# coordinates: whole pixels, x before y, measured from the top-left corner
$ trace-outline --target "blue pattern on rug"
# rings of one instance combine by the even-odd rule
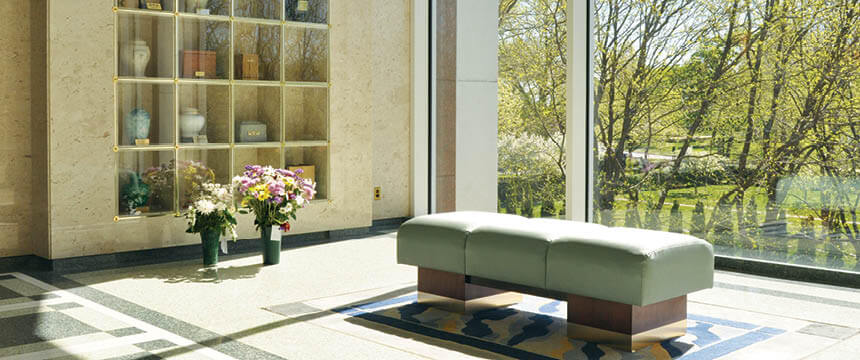
[[[470,315],[453,313],[418,303],[416,294],[412,294],[392,299],[339,308],[336,312],[433,338],[449,341],[515,358],[526,359],[591,359],[654,360],[659,359],[712,360],[784,333],[784,330],[761,326],[741,321],[689,314],[687,334],[682,337],[653,344],[635,353],[622,352],[607,346],[570,339],[566,335],[566,307],[563,302],[531,296],[524,296],[524,301],[511,307],[483,310]]]
[[[663,349],[668,353],[671,358],[676,358],[681,356],[687,352],[693,347],[693,345],[687,344],[675,343],[674,340],[663,340],[660,344]]]
[[[498,321],[511,316],[518,312],[512,308],[499,308],[497,309],[491,309],[479,311],[474,313],[472,319],[467,322],[465,327],[460,331],[464,334],[478,338],[482,338],[493,334],[493,332],[488,325],[483,322],[486,320],[491,320]]]
[[[401,319],[408,321],[420,323],[421,322],[417,319],[413,317],[425,312],[429,307],[428,305],[414,302],[398,308],[400,315]]]
[[[532,323],[523,327],[521,332],[510,339],[507,343],[508,346],[515,346],[528,339],[541,337],[549,334],[548,326],[554,321],[550,316],[538,314],[528,318],[533,321]]]
[[[720,340],[719,336],[709,331],[714,325],[708,323],[700,322],[691,327],[689,325],[687,331],[692,334],[696,336],[696,339],[692,341],[696,345],[700,347],[704,347]]]
[[[606,354],[594,343],[586,343],[586,345],[582,347],[581,351],[587,356],[588,360],[598,360]]]

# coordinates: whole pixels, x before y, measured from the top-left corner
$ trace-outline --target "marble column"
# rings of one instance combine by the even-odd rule
[[[436,138],[436,212],[462,210],[497,211],[497,133],[498,21],[498,0],[438,0],[436,16]]]

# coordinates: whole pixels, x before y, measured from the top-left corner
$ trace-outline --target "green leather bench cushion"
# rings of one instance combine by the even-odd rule
[[[402,224],[397,235],[397,263],[412,265],[462,274],[466,274],[465,263],[465,242],[471,231],[482,225],[521,223],[528,219],[519,216],[481,212],[451,212],[416,217]]]
[[[545,233],[539,229],[525,224],[482,225],[472,232],[466,243],[466,274],[501,281],[541,288],[545,288],[546,272],[546,255],[549,241]]]
[[[466,274],[501,281],[541,288],[546,288],[546,260],[548,248],[551,241],[572,231],[584,234],[601,232],[608,228],[602,225],[551,219],[529,219],[522,223],[509,223],[498,225],[487,225],[477,227],[466,241]]]
[[[547,256],[547,275],[546,288],[621,303],[644,306],[713,286],[713,248],[709,243],[691,236],[680,234],[629,228],[608,228],[603,231],[587,233],[572,231],[555,239],[550,243]]]

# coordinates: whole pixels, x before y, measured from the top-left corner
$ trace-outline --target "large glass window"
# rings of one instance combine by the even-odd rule
[[[860,271],[860,156],[860,95],[857,82],[860,78],[860,7],[852,1],[725,0],[594,0],[593,26],[594,162],[594,221],[609,225],[647,228],[691,234],[712,242],[718,254],[849,270]]]
[[[566,131],[566,61],[567,38],[565,0],[501,0],[499,6],[499,54],[498,101],[499,105],[498,142],[499,155],[498,192],[499,211],[531,217],[563,217],[565,213]]]

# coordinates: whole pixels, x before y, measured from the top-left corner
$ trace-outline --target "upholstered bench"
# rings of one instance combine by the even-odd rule
[[[686,330],[686,294],[713,286],[713,248],[707,242],[688,235],[629,228],[611,228],[595,224],[549,219],[529,219],[512,215],[477,212],[454,212],[416,217],[401,225],[397,237],[398,263],[418,266],[418,301],[460,312],[465,312],[510,305],[519,301],[523,292],[568,301],[568,337],[605,344],[629,351],[634,351],[655,342],[683,335]]]

